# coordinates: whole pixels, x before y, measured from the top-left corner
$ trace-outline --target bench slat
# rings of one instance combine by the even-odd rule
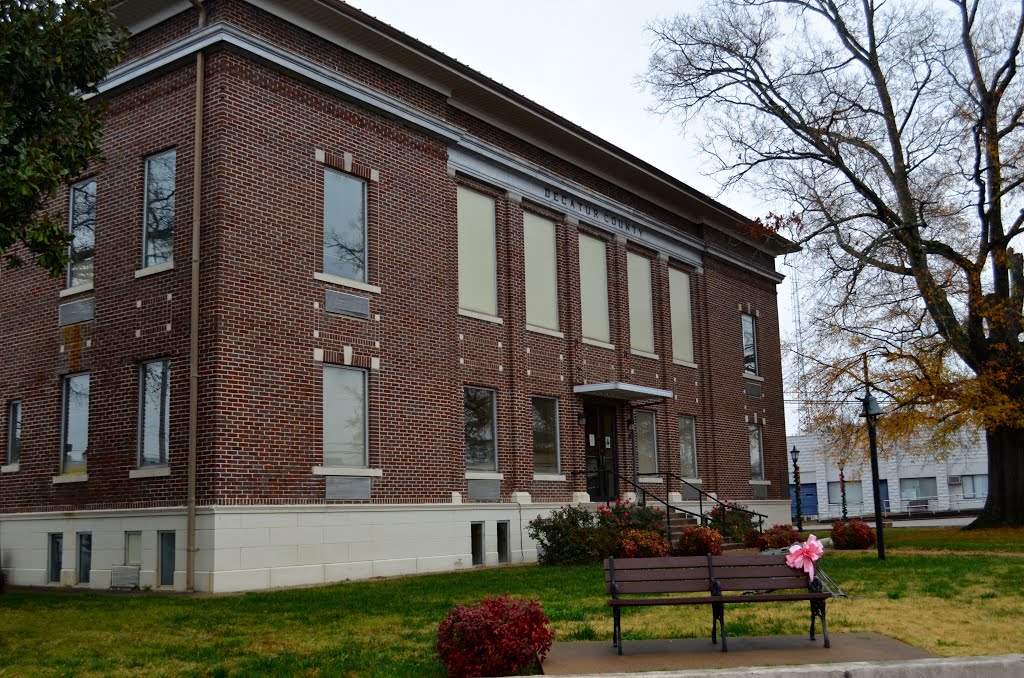
[[[786,560],[786,555],[772,555],[768,556],[756,555],[743,556],[739,555],[723,555],[719,556],[712,556],[712,561],[716,571],[721,566],[759,566],[785,564]]]
[[[707,567],[707,556],[678,556],[676,557],[642,558],[633,558],[615,559],[614,563],[616,572],[621,570],[640,569],[647,569],[699,567]],[[605,568],[608,569],[609,559],[605,559]]]
[[[619,594],[667,593],[709,591],[711,587],[706,579],[701,581],[650,582],[617,582]],[[612,593],[610,583],[606,589],[608,593]]]
[[[700,579],[707,579],[708,572],[706,565],[704,568],[632,570],[619,571],[616,567],[615,578],[617,582],[631,581],[672,580],[670,581]],[[611,573],[606,571],[606,582],[611,581]]]
[[[722,589],[727,591],[746,590],[791,589],[808,589],[806,578],[796,577],[779,577],[777,578],[755,578],[743,579],[739,578],[722,580],[717,580]]]
[[[715,578],[719,580],[730,578],[738,578],[777,577],[781,576],[786,577],[803,576],[803,572],[789,567],[788,565],[783,564],[781,565],[768,565],[763,567],[751,566],[716,566],[714,569]]]

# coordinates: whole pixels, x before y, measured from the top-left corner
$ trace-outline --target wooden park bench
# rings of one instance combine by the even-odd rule
[[[664,605],[711,605],[713,618],[711,641],[717,644],[717,631],[721,632],[722,652],[727,651],[724,617],[724,604],[788,601],[810,601],[811,620],[810,639],[815,640],[815,619],[820,617],[825,649],[830,647],[826,618],[825,602],[832,594],[824,591],[820,579],[809,580],[807,573],[787,566],[785,555],[759,556],[709,556],[620,559],[608,558],[605,562],[606,591],[613,597],[607,602],[613,609],[613,644],[622,655],[621,608]],[[663,594],[705,594],[668,597]]]

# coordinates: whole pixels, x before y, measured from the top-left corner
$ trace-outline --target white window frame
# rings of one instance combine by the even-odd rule
[[[580,272],[579,279],[580,286],[581,328],[581,335],[585,341],[590,340],[611,346],[611,320],[608,272],[608,243],[603,239],[580,232],[578,250]],[[604,255],[603,266],[604,279],[603,285],[591,286],[586,283],[586,278],[583,254],[585,241],[592,241],[600,244]],[[603,324],[601,336],[595,336],[587,331],[587,309],[588,305],[584,299],[594,292],[598,292],[603,298]]]
[[[696,417],[689,415],[679,415],[677,425],[679,429],[680,465],[681,477],[688,479],[700,479],[699,463],[699,459],[697,447],[696,422]],[[683,420],[689,421],[688,429],[692,445],[692,456],[694,475],[688,477],[683,471]]]
[[[68,245],[68,265],[65,274],[65,283],[68,289],[91,286],[94,281],[94,271],[91,271],[89,280],[84,282],[73,282],[73,275],[76,262],[71,258],[74,244],[75,202],[75,193],[90,183],[93,184],[93,202],[92,206],[93,216],[93,255],[87,261],[94,262],[95,256],[95,247],[96,199],[96,178],[92,177],[78,182],[69,187],[68,199],[69,203],[68,214],[68,231],[73,238]]]
[[[327,166],[323,166],[322,182],[323,192],[322,216],[323,220],[321,231],[322,248],[321,271],[326,275],[367,285],[369,281],[369,182],[362,178],[350,173]],[[361,278],[354,278],[327,271],[327,242],[326,238],[327,232],[327,179],[328,173],[333,173],[347,180],[357,181],[361,186],[362,192],[363,251],[362,270],[363,274]]]
[[[537,327],[556,332],[560,331],[559,306],[558,253],[558,228],[556,222],[525,211],[523,220],[524,242],[524,270],[526,281],[526,309],[528,326]],[[549,243],[551,258],[545,257],[543,261],[532,257],[527,241],[532,239],[527,236],[532,229],[530,223],[535,223],[537,228],[550,228],[551,238]],[[551,266],[553,289],[548,289],[541,286],[534,277],[530,275],[531,270],[546,269]],[[539,304],[550,304],[554,315],[553,322],[548,322],[547,319],[538,318],[535,312],[531,315],[531,311]]]
[[[143,362],[139,368],[139,386],[137,448],[137,457],[136,464],[137,468],[154,468],[167,466],[169,462],[170,416],[170,382],[171,376],[170,359],[162,358]],[[146,367],[155,364],[163,364],[162,378],[166,384],[166,397],[163,401],[161,416],[165,426],[165,434],[162,441],[163,447],[159,456],[162,460],[154,463],[146,463],[144,454],[145,450],[146,375]]]
[[[633,411],[633,424],[637,431],[637,461],[638,467],[637,471],[638,475],[656,475],[659,471],[657,424],[657,414],[654,410],[638,409]],[[652,453],[654,471],[645,471],[640,468],[641,462],[641,457],[639,452],[640,440],[638,419],[641,415],[644,416],[650,415],[652,424],[651,428],[653,452]]]
[[[845,486],[848,504],[855,504],[863,502],[863,486],[860,480],[851,481],[844,479],[843,483]],[[828,503],[831,505],[840,505],[842,502],[842,494],[839,481],[829,481],[827,485]],[[856,498],[851,497],[851,488],[856,488]]]
[[[89,372],[78,372],[64,375],[62,379],[62,408],[60,446],[60,468],[62,474],[68,474],[67,463],[67,453],[68,427],[70,423],[68,409],[70,404],[69,393],[71,379],[84,376],[87,380],[90,389],[86,412],[86,449],[83,455],[83,468],[72,473],[87,473],[89,445],[89,420],[91,416],[91,376]]]
[[[467,472],[497,472],[499,468],[498,451],[498,423],[497,400],[497,391],[494,389],[470,385],[463,385],[464,401],[464,419],[465,417],[465,400],[466,390],[471,389],[490,392],[491,394],[492,437],[493,457],[494,461],[493,468],[470,468],[468,464],[468,448],[464,446],[464,451],[467,457],[465,460]],[[465,429],[463,439],[465,440]]]
[[[751,463],[751,480],[760,481],[766,480],[766,474],[764,464],[763,433],[763,427],[758,424],[747,424],[749,456]],[[755,475],[753,463],[754,459],[754,450],[750,442],[755,439],[750,434],[756,430],[757,434],[757,452],[760,464],[760,476]]]
[[[7,405],[7,427],[6,464],[11,465],[20,463],[20,456],[23,438],[23,430],[22,426],[23,412],[23,408],[22,401],[18,399],[11,399]]]
[[[124,565],[135,565],[141,567],[142,561],[142,531],[124,531]],[[137,562],[133,562],[137,559],[132,558],[131,553],[131,539],[135,537],[138,541],[138,555]]]
[[[538,469],[536,462],[536,439],[532,438],[533,448],[534,473],[539,474],[559,474],[561,470],[560,443],[560,401],[556,398],[545,396],[531,396],[531,412],[535,411],[535,401],[540,400],[550,401],[554,403],[555,460],[555,465],[554,469]]]
[[[493,196],[462,186],[457,186],[457,213],[456,218],[457,242],[457,254],[459,263],[458,274],[458,299],[459,309],[467,314],[479,314],[488,318],[497,318],[499,314],[498,267],[498,243],[497,202]],[[468,247],[461,236],[464,225],[458,214],[458,205],[462,202],[461,195],[473,195],[489,201],[491,205],[491,237],[493,245],[490,252],[491,262],[490,271],[491,281],[480,280],[475,281],[463,280],[467,274],[463,263],[463,259],[481,257],[485,252],[463,250],[464,245]],[[489,284],[493,289],[493,298],[489,298],[482,304],[476,304],[474,300],[467,298],[466,293],[467,286],[477,287]]]
[[[743,313],[741,316],[741,328],[743,371],[746,374],[759,375],[759,363],[757,333],[757,319],[753,314]],[[750,323],[752,343],[753,365],[754,369],[752,371],[747,368],[746,351],[746,329],[747,319]]]
[[[176,149],[172,148],[144,157],[144,164],[143,209],[142,222],[142,270],[158,267],[173,266],[174,259],[173,252],[176,233],[174,231],[177,214],[177,198],[176,194],[177,178]],[[166,155],[174,154],[175,160],[174,182],[175,188],[175,209],[172,218],[171,253],[170,258],[165,262],[158,262],[150,263],[148,259],[148,230],[149,200],[150,162]]]
[[[330,364],[323,364],[322,380],[328,370],[341,370],[360,373],[362,382],[363,408],[363,461],[359,464],[348,465],[328,463],[326,455],[326,446],[327,442],[322,430],[322,455],[323,469],[348,469],[369,468],[369,412],[370,408],[368,375],[367,370],[360,368]],[[322,387],[321,394],[323,418],[328,416],[328,404]]]

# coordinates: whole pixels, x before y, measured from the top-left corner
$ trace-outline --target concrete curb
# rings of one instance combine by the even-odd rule
[[[581,675],[577,678],[694,678],[706,676],[710,678],[774,678],[796,676],[822,678],[1024,678],[1024,653],[1007,655],[925,659],[883,662],[857,662],[792,666],[756,667],[627,673],[597,674]]]

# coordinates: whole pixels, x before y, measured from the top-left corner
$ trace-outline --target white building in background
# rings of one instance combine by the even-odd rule
[[[884,512],[910,514],[941,512],[975,512],[983,508],[988,492],[988,470],[987,449],[984,434],[965,431],[959,435],[960,443],[941,460],[923,456],[918,452],[912,454],[897,447],[879,448],[880,493]],[[787,449],[797,448],[800,472],[802,511],[804,517],[832,520],[842,517],[839,459],[843,456],[840,452],[823,449],[824,439],[817,435],[787,436]],[[857,455],[846,461],[844,469],[848,517],[874,514],[870,459]],[[793,461],[788,458],[792,511],[795,515],[795,487],[793,483]]]

